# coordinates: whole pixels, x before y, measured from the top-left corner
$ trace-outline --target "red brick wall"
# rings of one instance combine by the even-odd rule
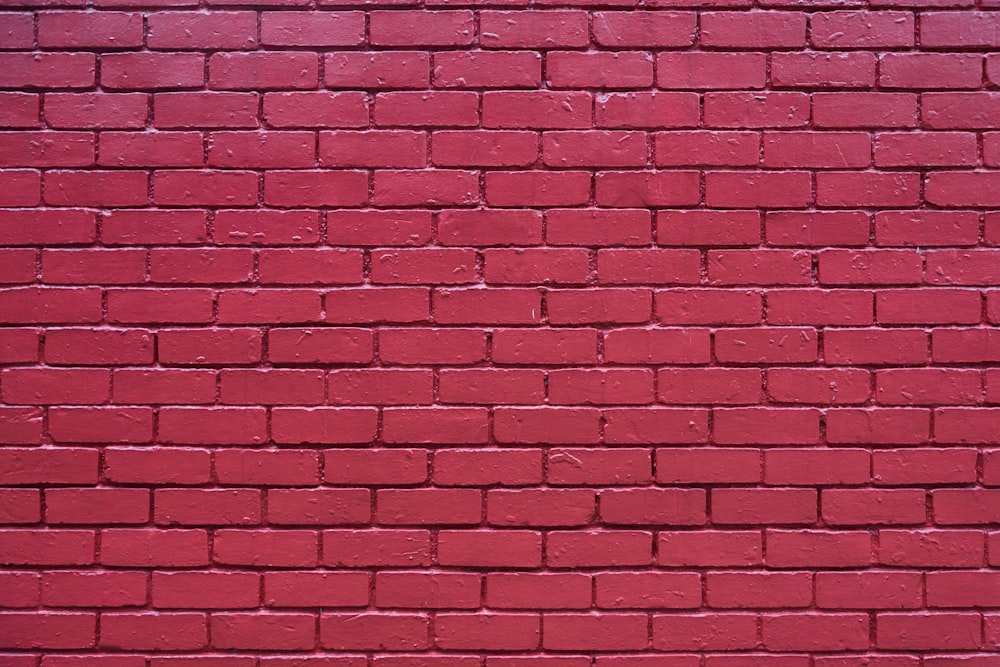
[[[1000,4],[990,0],[652,0],[639,8],[629,1],[419,0],[5,0],[0,16],[0,618],[0,665],[15,667],[997,667],[1000,624],[1000,58]]]

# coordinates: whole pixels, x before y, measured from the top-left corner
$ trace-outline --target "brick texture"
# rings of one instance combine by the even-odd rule
[[[994,0],[4,0],[0,21],[0,666],[14,667],[997,667],[1000,633],[1000,3]]]

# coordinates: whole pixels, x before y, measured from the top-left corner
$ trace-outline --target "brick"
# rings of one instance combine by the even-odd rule
[[[323,530],[322,539],[323,561],[324,565],[343,567],[398,566],[430,565],[430,532],[425,530],[369,530]]]
[[[655,451],[657,482],[667,484],[695,485],[709,483],[752,483],[761,481],[761,459],[760,452],[747,449],[723,448],[692,448],[682,449],[660,448]]]
[[[45,190],[44,199],[45,203],[57,206],[76,205],[106,207],[145,205],[148,201],[148,178],[147,173],[136,171],[48,171],[43,181]]]
[[[960,448],[949,448],[942,450],[881,450],[873,454],[873,477],[878,484],[889,485],[952,483],[973,482],[976,477],[975,469],[977,456],[975,450]]]
[[[660,531],[658,535],[658,550],[657,563],[661,566],[674,567],[699,566],[703,565],[721,567],[754,565],[762,563],[762,537],[760,531],[730,531],[700,530],[676,532]]]
[[[553,568],[577,568],[619,566],[636,566],[647,565],[652,562],[652,535],[647,532],[623,530],[619,531],[561,531],[550,534],[547,539],[546,563]]]
[[[800,47],[804,45],[806,34],[806,15],[798,12],[760,12],[739,14],[730,12],[709,12],[701,15],[701,42],[703,46],[747,48]]]
[[[895,53],[881,55],[880,62],[879,84],[885,88],[922,88],[926,89],[979,88],[982,78],[982,57],[976,54]]]
[[[478,180],[474,172],[459,170],[442,170],[419,171],[376,171],[373,202],[381,206],[465,205],[472,204],[479,200],[479,191]],[[359,179],[353,186],[360,187]],[[362,197],[359,190],[358,197]]]
[[[326,450],[323,457],[324,465],[324,482],[341,485],[387,485],[412,484],[426,481],[428,477],[428,456],[426,451],[413,449],[395,449],[391,450]]]
[[[374,11],[369,14],[369,37],[371,44],[379,46],[442,46],[471,44],[475,37],[474,17],[471,11],[465,10],[453,11]]]
[[[707,172],[705,178],[706,189],[705,202],[709,207],[728,208],[744,208],[750,206],[758,206],[772,208],[800,208],[812,203],[813,195],[810,175],[806,172],[798,171],[769,171],[767,172]]]
[[[177,49],[188,50],[211,49],[251,49],[257,46],[256,33],[257,15],[252,11],[215,11],[211,13],[184,12],[155,12],[148,17],[148,46],[155,49]]]
[[[528,12],[485,11],[480,14],[480,32],[482,44],[488,48],[512,47],[517,48],[539,48],[578,47],[588,45],[588,17],[585,12],[577,10]]]
[[[591,132],[564,131],[560,132],[547,132],[542,135],[542,155],[544,163],[548,166],[561,167],[600,166],[604,167],[625,166],[642,166],[646,164],[646,135],[640,132],[612,131]],[[533,152],[531,156],[533,162],[534,156]]]
[[[433,81],[436,86],[448,88],[535,88],[541,84],[541,57],[537,53],[522,51],[478,51],[462,52],[437,52],[434,57]]]
[[[459,531],[443,530],[439,532],[437,562],[443,566],[454,566],[488,568],[529,568],[540,567],[542,560],[542,534],[534,531],[508,529],[503,531]]]
[[[360,252],[341,249],[277,249],[261,251],[258,255],[258,269],[261,283],[290,285],[297,284],[357,284],[362,281],[363,265],[363,257]]]
[[[652,624],[652,646],[659,650],[683,651],[748,649],[757,645],[757,618],[754,614],[726,613],[702,614],[688,614],[653,615]]]
[[[258,331],[250,329],[229,328],[225,329],[176,329],[160,330],[157,339],[159,360],[164,363],[175,365],[251,364],[261,359],[262,337]]]
[[[315,567],[318,563],[318,535],[315,531],[299,530],[261,531],[230,529],[216,530],[213,546],[213,561],[223,565],[261,566],[282,567]]]
[[[875,54],[858,51],[846,52],[815,52],[811,53],[785,52],[775,52],[771,54],[771,84],[780,88],[852,88],[863,89],[873,86],[876,80],[876,58]]]
[[[197,210],[116,210],[108,213],[102,220],[101,238],[104,245],[131,245],[136,243],[191,245],[203,243],[207,238],[206,212]],[[203,159],[199,155],[198,164]]]
[[[319,483],[319,453],[301,450],[263,451],[231,449],[217,452],[214,456],[215,475],[220,483],[240,485],[299,486],[313,485]]]
[[[379,405],[412,405],[429,404],[433,402],[433,378],[431,373],[425,370],[393,369],[359,369],[355,370],[333,370],[328,375],[329,394],[331,402],[338,404]]]
[[[765,615],[762,620],[763,642],[765,647],[775,650],[859,650],[869,648],[869,617],[864,614],[834,614],[785,614]]]
[[[811,489],[712,489],[712,517],[715,524],[783,525],[792,524],[813,524],[817,518],[816,501],[817,493]]]
[[[267,172],[264,177],[264,200],[267,204],[281,207],[310,206],[359,206],[368,202],[367,175],[360,171],[281,171],[277,170]],[[253,197],[256,198],[256,186],[253,187]]]
[[[388,284],[459,284],[472,282],[474,278],[475,262],[475,253],[464,249],[403,249],[387,251],[376,251],[371,253],[370,279],[375,283]]]
[[[209,609],[235,609],[256,607],[260,600],[260,577],[256,573],[242,572],[154,572],[152,576],[152,605],[157,608],[168,609],[200,608]]]
[[[442,370],[438,376],[438,399],[444,403],[477,404],[537,404],[542,402],[545,394],[544,377],[541,372],[524,370],[489,370],[469,369],[467,370]]]
[[[484,277],[487,283],[502,284],[520,284],[529,285],[553,283],[560,284],[586,283],[589,272],[589,257],[585,251],[578,249],[540,249],[488,249],[483,252],[484,268]]]
[[[538,171],[504,172],[492,171],[487,174],[485,182],[485,202],[491,206],[511,207],[518,206],[569,206],[587,203],[590,197],[591,177],[590,172],[576,171],[546,172]]]
[[[915,323],[938,324],[973,324],[979,322],[981,313],[980,296],[978,291],[940,288],[932,291],[923,289],[900,290],[885,290],[877,293],[875,303],[878,324],[911,324]]]
[[[97,618],[95,613],[71,612],[48,612],[44,613],[7,611],[0,614],[0,624],[9,634],[5,646],[16,649],[89,649],[95,646],[95,638]]]
[[[984,561],[984,551],[985,541],[983,532],[967,530],[894,530],[885,529],[878,532],[880,562],[891,566],[928,567],[980,567]]]
[[[529,408],[509,408],[505,407],[494,411],[494,437],[501,443],[593,444],[599,441],[599,412],[593,408],[563,408],[559,407]]]
[[[486,338],[484,333],[474,329],[403,329],[382,329],[379,333],[379,357],[384,363],[396,365],[446,364],[453,365],[469,364],[484,360],[486,352]],[[355,357],[353,361],[368,361],[370,358],[360,359]],[[358,330],[358,335],[362,335],[362,330]],[[342,341],[339,346],[343,348]]]
[[[0,561],[5,565],[56,566],[93,565],[95,552],[95,533],[91,530],[41,530],[33,529],[6,529],[0,532]]]
[[[339,572],[282,572],[276,571],[264,573],[264,600],[267,605],[273,607],[361,607],[368,605],[369,595],[369,577],[367,573]]]
[[[320,617],[320,644],[325,648],[340,650],[370,650],[387,649],[396,651],[424,649],[428,647],[428,629],[429,621],[426,616],[413,614],[375,614],[371,613],[351,614],[324,613]]]
[[[157,489],[154,493],[154,520],[160,525],[209,525],[254,524],[260,521],[261,492],[257,490],[247,489],[224,490],[220,489],[168,489]]]
[[[121,483],[173,484],[177,485],[206,483],[210,480],[211,456],[207,450],[185,448],[155,449],[149,450],[141,448],[110,447],[105,450],[105,460],[104,475],[110,482]]]
[[[701,489],[624,489],[603,491],[599,498],[599,510],[601,518],[609,524],[626,525],[647,525],[690,526],[703,525],[706,520],[706,510],[707,494]]]
[[[933,357],[935,362],[971,362],[990,361],[995,354],[996,346],[996,338],[991,329],[958,329],[942,328],[933,331],[931,340],[933,349]]]
[[[101,531],[100,563],[115,566],[146,567],[183,567],[208,565],[209,560],[208,531],[195,529],[175,529],[115,528]]]
[[[172,92],[155,94],[153,98],[155,125],[158,129],[220,128],[258,128],[257,112],[259,96],[254,93],[232,92]],[[198,110],[192,115],[192,109]]]
[[[939,650],[946,649],[973,649],[981,646],[981,620],[979,614],[969,613],[895,613],[887,612],[876,615],[876,647],[884,649],[906,650],[921,649]]]
[[[102,614],[101,621],[101,648],[132,650],[155,650],[190,651],[206,648],[208,643],[208,623],[206,614],[193,612],[160,613],[144,612],[115,612]]]
[[[492,351],[493,359],[496,363],[517,365],[554,364],[581,364],[596,363],[597,357],[598,333],[595,329],[572,329],[561,328],[549,330],[495,329],[492,341]]]
[[[645,649],[648,643],[647,628],[648,620],[646,614],[628,613],[606,613],[599,615],[560,613],[553,613],[543,616],[543,648],[554,650],[573,650],[577,651],[600,650],[630,650]]]
[[[934,13],[920,28],[921,45],[928,47],[952,47],[969,48],[998,46],[995,31],[997,19],[994,12],[952,12]]]
[[[915,127],[917,118],[917,95],[910,93],[854,92],[833,92],[831,93],[818,93],[813,96],[813,120],[816,126],[824,128],[851,128],[878,127],[882,128]]]
[[[49,414],[49,432],[53,440],[60,443],[91,442],[97,441],[143,443],[150,442],[153,438],[153,417],[152,410],[147,408],[51,408]]]
[[[440,125],[462,127],[475,126],[479,120],[479,98],[476,93],[470,92],[445,91],[432,93],[412,92],[393,92],[379,93],[375,98],[374,122],[378,126],[436,126]]]
[[[25,287],[7,289],[0,297],[0,313],[6,321],[12,324],[45,323],[78,324],[99,322],[101,318],[100,291],[89,287],[73,288],[49,288]]]
[[[705,577],[705,595],[707,606],[725,609],[785,607],[805,607],[811,605],[813,577],[811,573],[787,572],[759,573],[725,572],[710,572]]]
[[[909,12],[897,11],[835,11],[821,13],[812,17],[810,23],[810,40],[813,46],[820,48],[889,48],[913,46],[915,42],[915,15]]]
[[[37,94],[18,92],[2,92],[0,96],[4,109],[0,113],[0,121],[6,127],[12,127],[36,128],[40,126],[39,115],[41,96]]]
[[[557,51],[547,54],[546,83],[554,88],[592,88],[623,89],[649,87],[653,82],[653,60],[651,55],[641,52],[595,53],[568,52]]]
[[[698,125],[699,115],[699,98],[696,93],[688,92],[673,93],[633,91],[626,93],[607,93],[598,95],[594,104],[595,119],[597,127],[608,128],[640,128],[661,129],[667,127],[694,127]],[[658,70],[663,73],[666,66],[658,63]],[[662,87],[667,84],[658,82]]]
[[[855,132],[766,132],[763,139],[764,157],[763,162],[764,166],[783,168],[799,168],[803,167],[822,168],[861,168],[869,166],[871,162],[871,140],[867,134]]]
[[[325,128],[353,128],[368,126],[368,103],[363,95],[357,92],[319,92],[297,91],[295,92],[268,92],[263,95],[262,117],[270,126],[282,128],[306,127]],[[239,95],[235,93],[219,93],[216,95]],[[255,127],[257,123],[253,122],[248,127]]]
[[[989,522],[988,517],[995,512],[997,503],[1000,498],[995,489],[941,489],[931,491],[932,509],[935,522],[942,525],[969,524],[980,524]]]
[[[482,125],[486,128],[532,129],[589,128],[593,99],[589,93],[579,92],[533,91],[486,91],[482,97]]]
[[[636,449],[622,449],[605,452],[600,450],[565,449],[561,450],[551,450],[548,456],[547,477],[550,484],[571,486],[584,485],[623,485],[648,483],[651,479],[651,460],[647,451]]]
[[[871,477],[871,454],[865,450],[837,448],[825,450],[793,449],[769,449],[764,452],[764,483],[770,485],[804,486],[825,485],[858,485],[868,483]]]
[[[921,605],[922,593],[921,579],[917,572],[894,572],[872,571],[870,572],[822,572],[816,574],[816,591],[817,605],[822,608],[841,609],[863,609],[872,608],[887,609],[916,608]]]
[[[731,93],[709,92],[705,94],[704,113],[705,125],[709,127],[730,128],[752,128],[793,127],[805,125],[809,118],[809,98],[805,94],[796,92],[746,93]]]
[[[357,324],[371,322],[382,322],[405,323],[425,321],[430,318],[430,293],[426,288],[403,287],[393,288],[340,289],[325,295],[326,321],[342,324]]]
[[[997,592],[998,580],[992,572],[932,572],[927,574],[927,602],[929,607],[963,608],[972,607],[992,607]]]
[[[754,132],[698,131],[676,131],[655,133],[655,161],[658,166],[696,166],[704,164],[715,166],[752,166],[758,164],[760,153],[760,136]]]
[[[857,567],[866,567],[873,561],[872,544],[872,536],[866,531],[838,531],[772,530],[768,529],[765,533],[767,552],[766,562],[768,566],[780,568]]]
[[[875,394],[879,403],[891,405],[922,405],[977,404],[982,398],[981,380],[978,372],[942,368],[940,369],[897,369],[880,371],[875,374],[876,385]]]
[[[438,242],[446,246],[492,246],[496,245],[527,246],[540,244],[542,237],[542,217],[540,212],[526,209],[476,209],[474,210],[445,210],[438,213]]]
[[[828,525],[836,526],[845,525],[920,524],[926,520],[926,495],[922,490],[910,489],[884,490],[854,489],[826,489],[821,492],[822,517]]]
[[[184,53],[135,52],[131,53],[102,53],[100,81],[102,87],[111,90],[139,90],[190,89],[203,87],[205,80],[205,56],[197,53]]]
[[[421,51],[333,51],[324,54],[324,69],[325,83],[327,87],[352,89],[363,88],[386,89],[401,89],[424,88],[430,83],[429,66],[429,54]],[[364,96],[357,92],[342,93],[349,97],[344,99],[356,99],[363,110]],[[367,125],[367,113],[365,116],[359,125]]]
[[[480,491],[469,489],[415,489],[409,490],[389,489],[378,491],[377,498],[378,509],[377,518],[378,522],[384,524],[476,524],[480,522],[482,511],[482,500]]]
[[[701,579],[696,573],[637,573],[624,572],[598,574],[595,578],[595,600],[598,607],[605,608],[697,608],[701,600]]]
[[[219,648],[230,649],[269,649],[298,650],[315,648],[316,643],[315,630],[316,620],[314,614],[302,613],[230,613],[213,614],[211,620],[212,645]]]
[[[486,603],[488,607],[502,609],[587,609],[591,603],[591,576],[580,573],[490,573],[486,575]]]
[[[499,288],[488,291],[469,289],[436,289],[433,296],[435,321],[442,324],[477,324],[510,325],[535,323],[541,321],[541,294],[538,289],[522,288]]]
[[[33,572],[7,572],[0,576],[4,584],[3,604],[7,608],[24,608],[38,606],[40,598],[40,574]],[[587,578],[588,590],[588,602],[589,600],[589,578]]]
[[[147,95],[139,93],[111,94],[85,93],[49,93],[44,96],[44,113],[46,120],[51,127],[62,129],[112,128],[129,129],[140,129],[145,126],[147,119]]]
[[[540,640],[540,632],[541,619],[536,614],[473,614],[443,613],[435,616],[435,644],[441,649],[475,650],[525,650],[537,648]]]
[[[122,167],[135,166],[170,167],[201,167],[204,162],[202,134],[195,132],[175,132],[166,131],[153,134],[133,132],[105,132],[100,135],[99,146],[100,157],[99,164]],[[101,230],[106,234],[108,230]]]
[[[343,46],[356,46],[364,43],[365,17],[362,12],[313,12],[305,13],[298,11],[274,11],[262,13],[260,18],[261,32],[261,43],[266,46],[311,46],[320,47]]]
[[[608,444],[657,444],[706,442],[708,437],[708,411],[700,409],[653,408],[614,408],[603,411],[605,423],[605,439]]]
[[[608,47],[683,47],[692,45],[695,38],[695,14],[687,12],[603,11],[593,13],[594,25],[594,39],[598,45]]]
[[[33,524],[41,521],[41,491],[37,489],[1,489],[0,497],[4,502],[4,506],[0,514],[0,523],[9,524]]]
[[[31,87],[50,88],[73,88],[82,89],[92,87],[96,80],[96,60],[94,54],[86,53],[47,53],[41,54],[19,53],[2,53],[0,57],[0,86],[7,88]]]
[[[859,409],[844,408],[828,411],[827,416],[827,439],[829,443],[844,444],[866,444],[874,442],[886,444],[923,444],[930,436],[930,413],[926,410],[903,408]]]
[[[582,489],[536,489],[534,490],[492,490],[487,493],[487,519],[490,524],[504,526],[575,526],[584,525],[589,522],[595,511],[595,495],[593,491]]]
[[[391,608],[474,609],[479,606],[481,582],[479,574],[465,573],[434,574],[419,572],[379,572],[375,578],[375,605],[381,608]]]
[[[693,364],[708,362],[710,354],[710,338],[708,329],[686,328],[659,328],[653,329],[635,328],[609,330],[603,337],[605,360],[611,363],[650,363]]]
[[[542,479],[542,453],[531,450],[505,450],[492,451],[488,450],[446,450],[437,452],[434,457],[434,482],[442,486],[477,486],[497,484],[508,486],[524,486],[540,483]]]

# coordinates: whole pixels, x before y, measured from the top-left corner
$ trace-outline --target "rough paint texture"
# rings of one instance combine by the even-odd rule
[[[997,667],[1000,629],[1000,1],[988,0],[351,0],[3,0],[0,21],[0,664],[13,667]]]

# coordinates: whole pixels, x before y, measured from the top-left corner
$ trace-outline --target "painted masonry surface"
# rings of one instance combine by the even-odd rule
[[[1000,632],[1000,3],[996,0],[193,0],[3,0],[0,12],[0,655],[2,667],[999,667]]]

